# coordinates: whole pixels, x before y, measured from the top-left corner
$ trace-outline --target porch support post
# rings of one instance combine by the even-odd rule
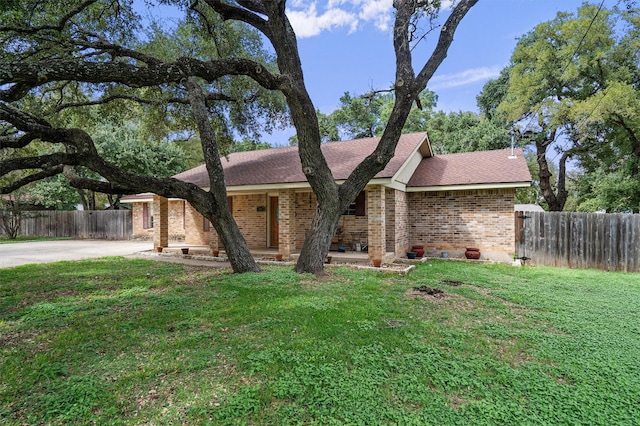
[[[168,235],[169,235],[168,228],[168,199],[154,194],[153,199],[153,218],[154,222],[153,227],[153,235],[154,249],[161,247],[168,247],[169,240]]]
[[[279,216],[278,220],[279,228],[279,253],[283,254],[283,259],[290,259],[292,254],[296,248],[296,240],[295,236],[296,224],[296,208],[295,199],[296,197],[295,190],[291,189],[287,190],[280,190],[278,194],[278,198]]]
[[[408,193],[398,190],[394,190],[395,200],[395,228],[394,251],[396,257],[402,257],[409,249],[409,220],[408,197]]]
[[[368,233],[368,253],[370,261],[377,260],[384,261],[386,253],[386,231],[385,198],[385,187],[381,185],[375,185],[367,189]]]
[[[204,217],[193,207],[187,202],[185,206],[185,244],[202,245],[210,245],[209,237],[210,231],[205,229],[204,224]]]

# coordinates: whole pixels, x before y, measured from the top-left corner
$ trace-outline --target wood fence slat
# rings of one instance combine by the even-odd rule
[[[32,236],[57,237],[88,238],[120,240],[132,238],[132,215],[130,210],[107,210],[103,211],[44,211],[26,212],[21,224],[20,234]]]
[[[522,229],[521,235],[516,235],[516,249],[520,256],[528,256],[530,265],[542,265],[578,268],[594,268],[606,270],[621,270],[640,273],[640,215],[555,212],[516,212],[516,230]],[[529,216],[531,219],[518,219],[523,215]]]

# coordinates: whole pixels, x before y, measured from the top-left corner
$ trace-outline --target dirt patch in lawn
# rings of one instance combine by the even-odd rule
[[[441,299],[446,297],[446,293],[442,290],[435,288],[428,287],[423,285],[423,286],[411,288],[406,291],[407,296],[414,298],[425,298],[434,300]]]

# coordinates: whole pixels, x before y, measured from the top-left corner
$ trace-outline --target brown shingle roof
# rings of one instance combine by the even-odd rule
[[[515,153],[516,158],[511,158],[511,149],[473,152],[435,156],[423,159],[408,183],[408,187],[423,187],[497,183],[531,182],[531,177],[522,150],[516,148]]]
[[[225,174],[226,186],[234,186],[306,182],[306,177],[302,172],[297,147],[286,147],[264,150],[235,153],[221,159]],[[336,180],[344,180],[366,156],[373,152],[381,138],[366,138],[351,141],[335,142],[322,144],[322,151]],[[389,178],[395,175],[411,154],[423,140],[427,134],[425,132],[402,135],[398,143],[395,155],[385,168],[377,174],[375,178]],[[184,181],[190,182],[202,187],[209,187],[209,182],[205,166],[202,165],[174,176]]]

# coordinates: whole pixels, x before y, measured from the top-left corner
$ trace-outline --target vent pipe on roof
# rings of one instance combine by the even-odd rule
[[[515,154],[514,150],[515,140],[515,133],[513,130],[509,133],[511,133],[511,155],[507,158],[512,159],[516,159],[517,157]]]

